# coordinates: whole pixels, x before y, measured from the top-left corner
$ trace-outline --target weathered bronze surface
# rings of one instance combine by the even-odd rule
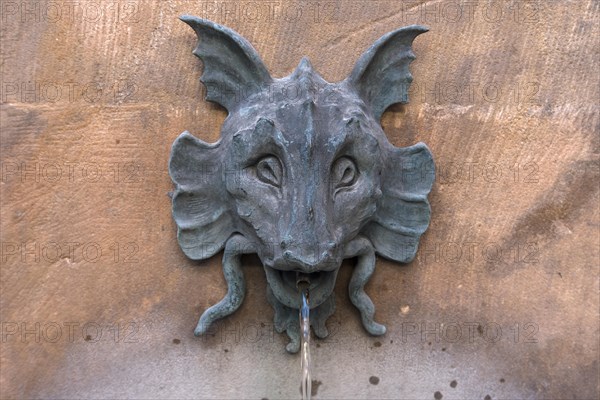
[[[268,283],[268,298],[275,311],[275,326],[278,332],[286,331],[291,340],[287,347],[288,352],[297,352],[299,348],[298,312],[300,297],[296,285],[299,275],[309,280],[314,333],[322,339],[328,335],[325,322],[335,309],[333,290],[342,260],[348,258],[358,259],[349,284],[350,299],[360,312],[363,326],[372,335],[384,335],[386,327],[374,321],[375,307],[363,288],[375,270],[376,254],[401,263],[408,263],[414,258],[420,237],[427,228],[430,220],[430,208],[427,198],[434,179],[434,165],[430,151],[423,142],[402,149],[391,145],[380,125],[381,114],[392,104],[408,102],[408,89],[412,79],[408,66],[414,58],[411,48],[414,38],[428,29],[414,24],[391,32],[379,39],[362,55],[347,79],[337,83],[326,82],[304,57],[292,75],[281,79],[272,78],[254,48],[236,32],[210,21],[183,15],[182,20],[193,28],[200,40],[194,52],[205,64],[201,79],[207,90],[206,99],[226,107],[228,114],[217,143],[207,143],[184,131],[172,146],[169,170],[176,187],[173,199],[173,215],[178,227],[178,241],[187,257],[197,260],[207,259],[224,249],[222,265],[228,288],[226,296],[203,313],[195,330],[196,335],[204,334],[213,322],[236,311],[245,297],[245,282],[240,259],[243,254],[256,253],[263,264]]]

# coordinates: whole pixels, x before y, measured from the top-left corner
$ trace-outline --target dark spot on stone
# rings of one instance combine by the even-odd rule
[[[390,340],[390,344],[393,344],[393,340]]]
[[[318,343],[316,343],[316,347],[319,348],[322,346]]]
[[[450,387],[452,388],[456,388],[457,384],[457,382],[458,381],[454,380],[450,382]]]
[[[437,390],[434,394],[434,399],[437,400],[441,400],[443,397],[442,393],[438,391]]]
[[[317,394],[319,386],[323,383],[322,382],[317,380],[312,380],[311,393],[311,397],[315,397]]]
[[[446,350],[445,346],[444,348],[441,349],[441,351],[445,352]]]
[[[118,139],[116,139],[115,142],[116,144],[120,144],[120,140]]]
[[[377,341],[373,343],[374,347],[380,347],[382,346],[381,342]]]
[[[260,399],[262,400],[270,400],[268,398],[264,397],[262,398]]]
[[[484,399],[485,400],[492,400],[491,396],[489,394],[485,396]]]
[[[229,349],[224,349],[224,352],[227,352],[225,353],[229,352]]]
[[[165,231],[165,227],[163,224],[161,227],[161,231]]]
[[[322,382],[318,380],[312,380],[311,383],[311,397],[315,397],[317,395],[319,386],[323,383]],[[302,386],[300,384],[299,390],[301,394],[302,392]]]
[[[428,345],[431,346],[432,344],[432,342],[428,342]]]
[[[265,327],[265,325],[262,321],[260,324],[261,327]]]
[[[181,342],[181,340],[176,338],[172,340],[173,344],[180,344]]]
[[[503,378],[501,378],[500,381],[500,383],[505,383],[505,379]]]
[[[90,341],[92,339],[91,335],[86,335],[85,340],[86,341]]]
[[[369,381],[372,385],[376,385],[378,384],[380,380],[379,377],[375,376],[371,376],[369,379]]]
[[[480,335],[483,335],[483,327],[480,323],[477,327],[477,330]]]
[[[562,276],[561,272],[557,272],[557,274],[558,274],[561,279],[562,277]]]

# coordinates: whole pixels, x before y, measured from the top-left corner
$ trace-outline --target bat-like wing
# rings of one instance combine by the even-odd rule
[[[261,91],[273,81],[270,74],[254,48],[239,34],[228,28],[207,20],[188,15],[184,15],[179,18],[193,28],[198,37],[198,43],[193,53],[204,62],[204,70],[200,79],[206,87],[207,91],[206,99],[220,104],[230,112],[245,98]]]
[[[384,112],[391,104],[408,102],[408,90],[413,78],[409,70],[409,65],[415,58],[412,48],[412,43],[415,37],[422,33],[427,32],[428,28],[418,25],[412,25],[398,29],[379,38],[360,58],[346,81],[355,88],[366,103],[371,107],[374,116],[378,122]]]

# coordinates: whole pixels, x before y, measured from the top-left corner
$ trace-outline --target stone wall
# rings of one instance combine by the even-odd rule
[[[155,0],[59,2],[2,1],[1,185],[2,219],[1,316],[2,328],[0,385],[2,398],[299,398],[299,358],[285,353],[286,336],[272,332],[272,310],[266,301],[264,272],[254,255],[243,260],[249,290],[241,310],[221,322],[207,339],[192,336],[199,314],[226,293],[218,255],[204,262],[188,261],[178,246],[168,193],[173,189],[166,169],[171,142],[185,129],[210,142],[217,140],[226,111],[203,100],[205,92],[198,79],[203,66],[190,52],[197,42],[191,29],[176,18],[186,12],[233,27],[253,44],[275,77],[287,76],[306,55],[327,81],[338,81],[347,76],[359,55],[382,34],[413,22],[429,26],[431,31],[415,39],[411,103],[389,109],[381,121],[390,140],[400,147],[424,141],[434,153],[438,173],[431,196],[432,221],[413,263],[403,266],[380,258],[367,290],[377,306],[376,319],[388,326],[384,338],[368,337],[346,293],[352,264],[343,264],[336,288],[337,310],[329,321],[330,339],[313,343],[314,398],[492,399],[501,398],[598,398],[599,229],[598,189],[599,3],[594,0],[552,1],[245,1],[161,1]]]

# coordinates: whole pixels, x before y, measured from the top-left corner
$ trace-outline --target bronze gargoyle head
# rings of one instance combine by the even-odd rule
[[[434,179],[434,166],[430,151],[423,142],[402,149],[391,145],[380,125],[381,114],[392,104],[408,102],[408,87],[412,79],[408,65],[415,58],[410,46],[416,36],[428,30],[424,27],[413,25],[390,32],[379,39],[362,55],[347,79],[337,83],[328,83],[316,72],[305,57],[291,75],[280,79],[273,79],[253,47],[236,32],[210,21],[191,16],[181,16],[182,20],[194,29],[199,41],[194,53],[203,61],[204,69],[201,80],[206,87],[207,99],[226,107],[228,115],[222,126],[221,137],[216,143],[207,143],[184,131],[172,145],[169,170],[176,187],[173,198],[173,216],[178,227],[178,241],[185,254],[195,260],[207,259],[224,249],[222,265],[228,288],[227,296],[203,313],[194,333],[202,335],[215,320],[233,313],[242,303],[246,291],[241,262],[241,254],[256,253],[266,272],[268,298],[275,311],[275,326],[278,332],[286,331],[291,340],[287,347],[289,353],[299,350],[298,311],[301,299],[297,287],[298,275],[310,282],[311,324],[317,337],[327,337],[326,320],[334,311],[333,289],[343,258],[357,259],[349,286],[350,299],[360,312],[363,325],[371,335],[384,335],[386,327],[373,321],[375,308],[363,288],[375,270],[376,254],[404,264],[414,258],[420,237],[429,225],[430,209],[427,197]]]

